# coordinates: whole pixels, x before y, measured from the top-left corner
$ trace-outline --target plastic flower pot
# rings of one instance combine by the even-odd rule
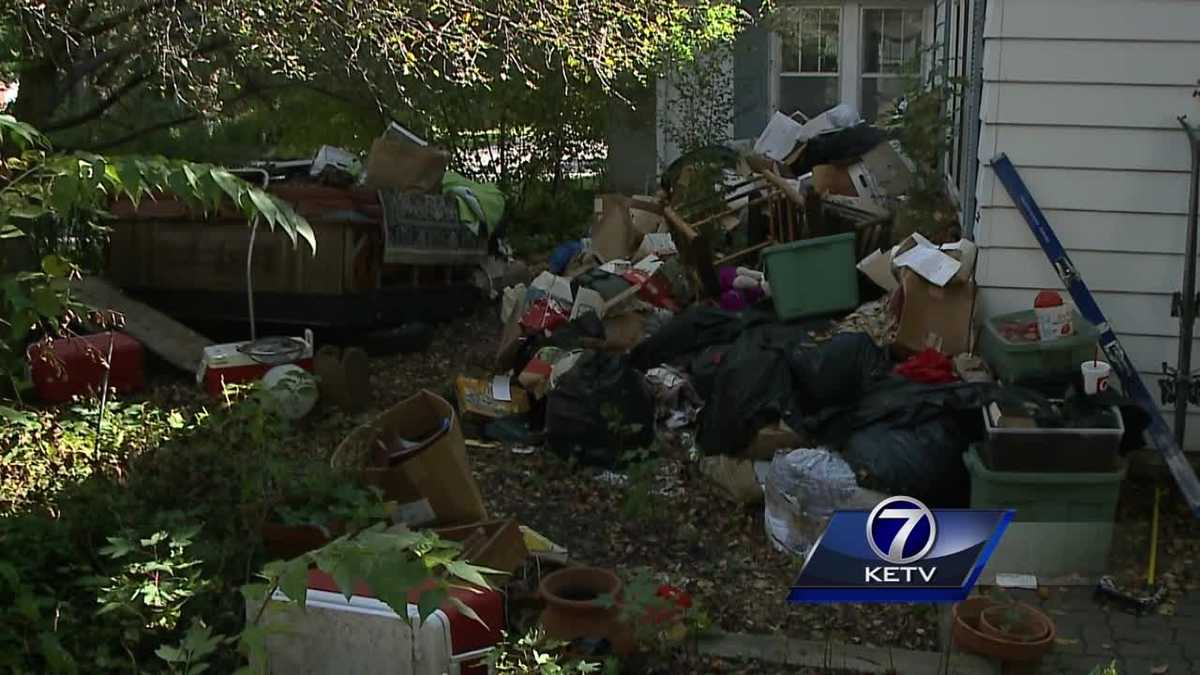
[[[1027,663],[1039,661],[1052,647],[1056,633],[1053,621],[1039,611],[1026,604],[1021,611],[1034,615],[1038,621],[1042,621],[1048,630],[1039,638],[1031,641],[1015,640],[1010,636],[990,634],[982,628],[981,621],[984,611],[1001,605],[986,597],[975,597],[956,604],[953,609],[953,621],[952,634],[954,643],[963,650],[1007,663]]]

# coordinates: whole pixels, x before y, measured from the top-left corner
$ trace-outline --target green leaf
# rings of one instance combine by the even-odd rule
[[[46,255],[41,261],[41,269],[47,274],[54,277],[67,277],[71,270],[71,266],[66,260],[56,255]]]
[[[243,197],[249,187],[246,183],[226,170],[224,169],[215,168],[210,171],[211,177],[216,184],[233,202],[239,208],[243,208]]]
[[[471,619],[477,622],[486,629],[489,628],[479,615],[475,611],[475,610],[458,598],[450,594],[449,599],[450,603],[461,613]]]
[[[306,556],[301,556],[288,562],[279,577],[279,589],[302,610],[306,605],[309,562]]]
[[[58,318],[62,315],[64,308],[61,298],[53,289],[47,286],[34,288],[31,292],[31,296],[34,309],[43,317],[49,319],[54,319]]]
[[[163,645],[154,651],[157,656],[168,663],[175,663],[182,662],[187,660],[187,656],[181,649],[167,645]]]
[[[255,212],[265,218],[273,230],[279,224],[281,215],[278,207],[270,195],[257,188],[250,187],[247,191]],[[294,244],[296,243],[296,232],[285,228]]]
[[[438,588],[422,592],[417,603],[421,623],[424,623],[429,616],[438,611],[448,596],[446,589]]]
[[[454,576],[477,586],[484,588],[490,588],[489,583],[480,571],[485,569],[461,560],[456,560],[449,563],[446,567],[448,572]]]
[[[14,225],[6,223],[1,225],[0,226],[0,239],[12,239],[26,236],[25,232]]]

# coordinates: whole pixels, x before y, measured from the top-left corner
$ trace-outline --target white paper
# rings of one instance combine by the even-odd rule
[[[633,265],[627,260],[622,259],[618,260],[611,260],[599,266],[599,269],[610,274],[618,275],[622,274],[629,269]]]
[[[890,257],[880,250],[876,250],[867,256],[857,264],[857,269],[866,276],[874,283],[889,293],[895,291],[900,285],[892,273]]]
[[[1038,586],[1037,577],[1031,574],[996,573],[995,578],[995,583],[998,587],[1037,590]]]
[[[756,142],[754,148],[755,153],[759,154],[778,161],[785,159],[794,149],[801,136],[804,126],[786,115],[776,112]]]
[[[569,318],[573,321],[580,316],[587,313],[595,313],[599,318],[603,318],[605,302],[603,296],[598,292],[592,289],[586,288],[580,288]]]
[[[634,265],[633,269],[643,273],[649,276],[653,276],[663,264],[662,260],[652,254],[647,256]]]
[[[493,377],[491,388],[492,397],[498,401],[507,402],[512,402],[511,387],[511,380],[509,375],[505,374],[503,375],[497,375]]]
[[[669,233],[653,233],[645,235],[635,256],[640,260],[649,255],[669,255],[677,253],[677,248],[672,237]]]
[[[895,266],[902,268],[907,267],[931,283],[940,287],[945,286],[961,267],[961,263],[939,250],[918,234],[913,234],[917,241],[917,245],[895,258]]]
[[[570,305],[574,299],[571,291],[570,280],[553,274],[549,272],[543,272],[530,283],[530,290],[536,290],[558,301],[564,305]]]

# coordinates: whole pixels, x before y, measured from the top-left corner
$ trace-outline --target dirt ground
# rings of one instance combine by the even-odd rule
[[[790,605],[785,596],[801,562],[774,551],[766,539],[761,505],[741,506],[724,499],[697,471],[681,450],[667,450],[651,499],[631,517],[626,505],[630,488],[602,480],[596,470],[569,464],[545,449],[518,455],[505,446],[470,449],[471,461],[489,509],[496,516],[511,516],[568,549],[572,560],[628,571],[643,566],[691,592],[725,632],[783,633],[796,638],[920,650],[938,650],[935,605]],[[424,387],[451,397],[453,377],[461,373],[489,377],[501,325],[494,305],[487,305],[465,319],[439,326],[429,351],[373,358],[373,409],[353,417],[321,408],[305,421],[309,451],[328,454],[349,430],[402,398]],[[1161,610],[1167,614],[1180,594],[1200,588],[1200,528],[1177,496],[1170,492],[1163,502],[1159,538],[1158,571],[1172,592]],[[1125,483],[1111,569],[1130,589],[1144,586],[1153,483],[1130,479]],[[171,377],[154,390],[161,402],[181,403],[195,396],[194,386]],[[765,672],[760,665],[714,661],[705,672]]]

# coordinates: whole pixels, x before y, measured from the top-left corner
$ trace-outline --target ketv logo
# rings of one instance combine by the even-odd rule
[[[1014,514],[1013,510],[932,510],[916,499],[899,496],[883,500],[870,511],[837,511],[810,552],[788,599],[793,602],[955,602],[966,598]]]

